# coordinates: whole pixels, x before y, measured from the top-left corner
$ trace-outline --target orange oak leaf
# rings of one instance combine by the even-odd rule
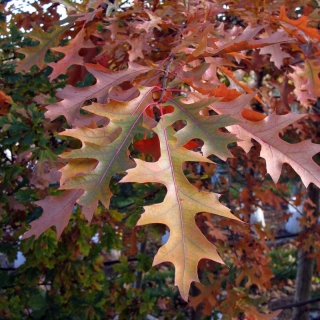
[[[218,48],[216,49],[207,48],[207,51],[211,54],[215,55],[219,53],[219,54],[236,52],[269,46],[271,44],[291,42],[294,41],[284,33],[279,31],[275,32],[268,37],[255,40],[254,38],[265,26],[260,26],[252,28],[253,27],[249,26],[239,35],[232,40],[221,45],[218,45]]]
[[[320,35],[317,29],[318,28],[313,28],[308,26],[308,24],[309,20],[307,16],[302,16],[298,19],[297,20],[289,19],[286,14],[286,10],[284,4],[280,9],[280,14],[278,18],[282,24],[282,25],[287,27],[291,30],[293,30],[293,34],[299,38],[300,33],[297,31],[302,31],[304,35],[305,35],[313,40],[315,39],[320,40]]]
[[[239,307],[243,310],[244,310],[246,320],[272,320],[276,319],[278,315],[283,311],[281,310],[277,310],[272,312],[268,314],[265,314],[258,311],[257,308],[252,305],[251,305],[246,301],[243,298],[238,304]]]
[[[241,284],[239,283],[246,277],[247,281],[245,286],[248,288],[253,285],[255,285],[260,289],[258,290],[264,291],[267,289],[269,289],[271,285],[270,280],[273,274],[272,274],[271,270],[266,269],[263,265],[261,265],[257,267],[249,267],[243,266],[241,269],[241,273],[237,276],[236,281],[237,284]]]
[[[197,267],[200,260],[206,258],[223,263],[214,245],[207,240],[195,223],[195,215],[200,212],[206,212],[237,220],[239,220],[231,214],[230,210],[219,202],[217,194],[205,192],[201,192],[189,183],[182,170],[182,165],[185,161],[208,162],[212,162],[200,154],[195,152],[189,151],[184,148],[175,148],[176,143],[173,129],[169,127],[162,129],[160,123],[154,130],[159,137],[161,150],[161,156],[157,162],[145,162],[136,158],[136,167],[127,171],[128,175],[123,178],[120,182],[137,182],[141,183],[152,182],[162,183],[167,187],[167,195],[162,203],[145,207],[145,211],[138,222],[138,225],[142,225],[154,223],[166,224],[170,230],[170,237],[167,243],[160,248],[154,259],[154,265],[164,262],[172,262],[176,268],[175,277],[175,285],[177,285],[183,298],[187,300],[191,281],[199,282],[197,271]]]
[[[57,97],[64,100],[45,107],[48,111],[44,115],[52,121],[60,115],[64,115],[66,118],[68,123],[71,124],[79,117],[79,111],[85,101],[96,97],[99,103],[104,103],[108,102],[109,92],[111,88],[125,81],[133,81],[137,76],[150,70],[151,68],[131,63],[127,70],[115,72],[109,70],[97,64],[84,64],[88,70],[96,79],[96,83],[95,85],[83,88],[78,88],[68,85],[62,90],[57,93]]]
[[[12,98],[4,93],[3,91],[0,91],[0,115],[4,115],[8,114],[9,110],[9,107],[13,102]]]
[[[195,283],[196,288],[197,288],[200,293],[196,296],[190,296],[189,301],[190,299],[190,305],[196,310],[199,305],[203,303],[202,311],[203,315],[209,316],[212,314],[212,310],[219,305],[219,302],[217,298],[221,292],[220,285],[221,287],[221,282],[213,279],[213,277],[210,277],[210,285],[203,286],[203,285],[199,283]]]
[[[250,109],[244,108],[241,113],[243,118],[247,120],[249,120],[253,122],[257,122],[262,120],[267,116],[261,113]]]
[[[224,102],[233,100],[241,95],[242,94],[238,91],[234,89],[229,89],[224,83],[217,88],[211,91],[209,94],[213,97],[221,98],[220,102]]]
[[[219,68],[229,79],[233,81],[247,93],[253,93],[254,90],[249,87],[249,86],[238,80],[237,80],[232,71],[224,67],[219,67]],[[263,105],[264,105],[264,103],[256,93],[255,98],[255,99]]]

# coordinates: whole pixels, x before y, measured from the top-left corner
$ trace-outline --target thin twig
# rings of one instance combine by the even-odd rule
[[[293,303],[281,306],[278,306],[270,308],[270,310],[275,311],[273,310],[285,309],[289,309],[294,307],[298,307],[313,303],[319,301],[320,301],[320,297],[316,297],[318,298],[309,299],[304,301],[298,302]]]
[[[162,89],[160,97],[158,101],[159,104],[162,103],[166,89],[168,76],[169,74],[169,70],[172,63],[174,59],[175,55],[173,54],[171,54],[169,58],[168,62],[166,66],[164,75],[162,81],[161,87]]]
[[[18,268],[10,267],[2,267],[1,266],[0,271],[14,271]]]
[[[108,266],[120,263],[122,262],[119,260],[113,260],[111,261],[107,261],[103,262],[104,266]],[[139,260],[136,258],[128,258],[128,262],[135,262]]]

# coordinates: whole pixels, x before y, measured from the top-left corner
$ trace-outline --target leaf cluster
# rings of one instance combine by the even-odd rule
[[[143,319],[148,314],[169,318],[210,316],[214,309],[224,314],[225,319],[245,316],[249,319],[272,319],[276,313],[268,313],[264,298],[253,300],[252,294],[261,295],[271,287],[272,272],[266,239],[272,239],[276,224],[273,220],[268,227],[258,224],[248,225],[256,208],[282,211],[295,193],[295,205],[305,201],[305,227],[315,229],[314,206],[302,193],[312,183],[320,187],[319,162],[319,68],[320,36],[315,24],[320,22],[314,4],[289,1],[278,7],[272,1],[258,2],[184,1],[163,2],[103,3],[40,0],[33,3],[34,13],[13,13],[10,19],[0,18],[3,36],[0,40],[1,76],[0,115],[1,175],[1,236],[0,251],[4,257],[1,289],[5,294],[1,301],[0,315],[4,318],[52,318],[99,319],[115,317]],[[7,265],[14,261],[19,251],[27,260],[17,269]],[[313,232],[301,244],[319,243],[318,232]],[[10,2],[1,2],[0,6],[7,14],[12,8]],[[57,8],[66,7],[67,17],[61,20]],[[279,214],[276,221],[286,220],[288,216]],[[187,300],[194,310],[185,309]],[[175,268],[174,277],[168,263]]]

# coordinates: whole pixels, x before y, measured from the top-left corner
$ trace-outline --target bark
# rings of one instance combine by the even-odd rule
[[[298,303],[309,299],[310,297],[312,278],[315,262],[315,258],[308,258],[309,253],[313,251],[313,248],[311,247],[309,252],[304,251],[303,249],[299,249],[298,254],[298,265],[296,279],[296,289],[294,297],[294,303]],[[312,184],[309,185],[308,192],[308,196],[316,206],[314,213],[313,213],[315,217],[319,217],[319,188]],[[309,305],[303,305],[298,307],[293,308],[293,315],[292,319],[297,320],[309,320]],[[312,229],[307,231],[312,232]]]

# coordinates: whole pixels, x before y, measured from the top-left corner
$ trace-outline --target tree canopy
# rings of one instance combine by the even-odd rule
[[[2,254],[0,314],[3,319],[104,319],[118,317],[122,319],[145,319],[147,314],[166,319],[197,318],[221,314],[227,319],[273,319],[280,311],[268,312],[265,294],[272,286],[274,278],[268,241],[274,239],[276,224],[289,218],[281,211],[289,205],[304,206],[300,222],[303,228],[296,246],[318,258],[319,238],[316,209],[318,205],[308,197],[307,188],[320,187],[319,153],[320,41],[319,25],[320,13],[317,1],[192,1],[103,1],[41,0],[32,2],[33,12],[17,9],[11,1],[1,0],[0,35],[1,76],[0,89],[1,201],[0,211],[1,235],[0,250]],[[260,223],[250,225],[250,217],[257,208],[277,210],[276,218],[265,226]],[[27,259],[17,268],[10,265],[18,255]],[[59,13],[62,7],[66,9],[66,18]]]

